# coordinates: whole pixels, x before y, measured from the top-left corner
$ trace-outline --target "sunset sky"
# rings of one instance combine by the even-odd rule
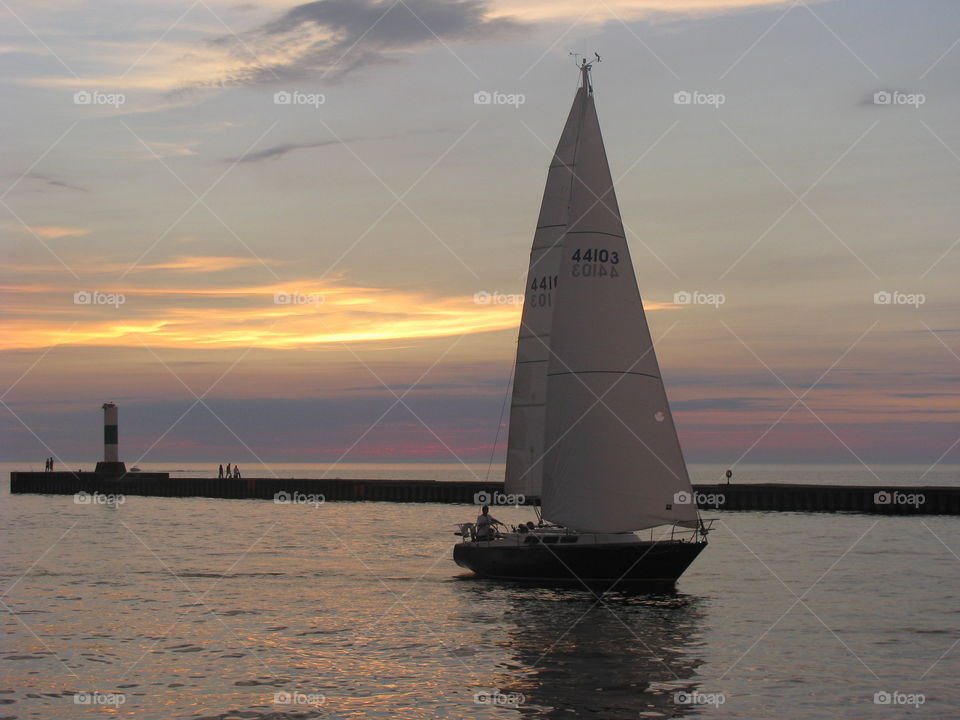
[[[532,0],[321,0],[317,2],[7,0],[1,7],[0,313],[0,458],[34,463],[48,455],[91,463],[98,458],[102,402],[120,405],[122,459],[134,461],[484,461],[489,459],[512,366],[526,265],[546,170],[579,78],[569,52],[603,56],[593,72],[597,106],[641,290],[687,460],[718,462],[960,462],[960,87],[960,6],[953,0]],[[722,296],[723,304],[683,304],[682,294]],[[506,102],[476,103],[478,92]]]

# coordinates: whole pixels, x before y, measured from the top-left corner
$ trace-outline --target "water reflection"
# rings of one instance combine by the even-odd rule
[[[675,693],[697,688],[696,669],[702,662],[701,630],[704,612],[700,598],[671,591],[654,594],[609,593],[600,601],[586,590],[513,587],[506,591],[510,595],[503,618],[506,639],[501,643],[511,659],[499,668],[500,688],[509,701],[511,692],[525,696],[517,711],[523,717],[554,718],[602,718],[606,720],[625,718],[690,716],[692,708],[675,700]]]

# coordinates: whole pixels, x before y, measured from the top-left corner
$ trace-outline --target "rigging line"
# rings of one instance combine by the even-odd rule
[[[605,235],[616,238],[621,239],[626,239],[624,235],[593,230],[585,230],[583,231],[568,231],[565,235],[584,234],[592,234]]]
[[[624,376],[629,375],[649,377],[660,380],[659,376],[647,373],[633,371],[607,370],[581,370],[577,371],[571,370],[560,372],[548,373],[548,377],[553,377],[565,375],[598,374],[616,374]]]
[[[511,365],[511,369],[502,404],[499,419],[497,425],[497,430],[491,454],[485,479],[488,481],[498,442],[504,414],[514,375],[515,365]]]

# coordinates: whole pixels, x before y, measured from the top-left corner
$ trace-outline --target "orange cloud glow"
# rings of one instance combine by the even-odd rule
[[[476,334],[518,327],[521,305],[511,295],[433,295],[423,292],[351,285],[341,277],[321,281],[301,280],[265,283],[217,284],[209,274],[202,285],[183,280],[181,275],[258,266],[258,260],[227,257],[183,256],[137,269],[153,271],[142,279],[118,281],[110,271],[101,274],[99,281],[84,280],[85,286],[65,287],[38,280],[47,268],[28,268],[23,282],[0,287],[7,294],[5,316],[0,325],[0,350],[46,347],[52,345],[117,346],[193,348],[259,347],[269,349],[288,349],[334,343],[415,339]],[[671,309],[671,303],[648,303],[647,310]]]
[[[514,327],[519,323],[519,305],[476,304],[472,296],[442,297],[393,290],[344,285],[338,282],[309,284],[293,282],[225,288],[140,287],[130,284],[104,288],[71,290],[39,285],[0,288],[9,294],[8,311],[0,327],[0,349],[36,348],[57,344],[96,346],[138,346],[142,342],[154,347],[186,348],[252,346],[281,349],[328,343],[437,337],[479,333]]]
[[[44,239],[57,239],[67,237],[74,237],[88,235],[91,231],[87,229],[59,226],[32,226],[25,228],[30,232]]]

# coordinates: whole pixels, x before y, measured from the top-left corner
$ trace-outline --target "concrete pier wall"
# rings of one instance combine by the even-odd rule
[[[503,482],[439,482],[426,480],[229,478],[172,477],[164,473],[129,473],[123,475],[89,472],[12,472],[10,482],[11,493],[60,494],[93,493],[172,497],[194,497],[278,500],[282,502],[306,502],[368,501],[477,504],[503,504],[507,499],[493,497],[503,493]],[[704,512],[745,510],[756,511],[849,512],[895,515],[960,515],[960,487],[921,487],[808,485],[767,483],[763,484],[720,484],[696,485],[693,498]],[[524,498],[522,504],[535,504],[537,498]],[[677,502],[690,502],[692,498],[680,497]]]

